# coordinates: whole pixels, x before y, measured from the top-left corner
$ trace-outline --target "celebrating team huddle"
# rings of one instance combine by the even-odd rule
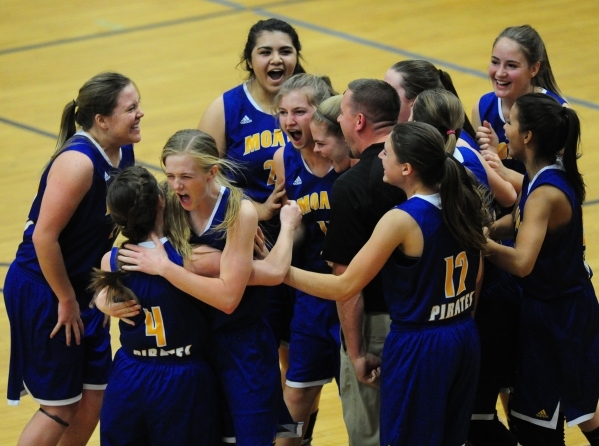
[[[599,443],[599,306],[584,257],[582,209],[586,188],[578,169],[580,121],[558,89],[541,36],[528,25],[505,28],[493,43],[489,72],[494,91],[480,97],[469,120],[449,74],[424,60],[403,60],[390,67],[383,79],[356,79],[339,94],[328,77],[306,73],[300,62],[302,48],[295,28],[273,17],[252,26],[241,59],[249,79],[218,97],[204,112],[197,129],[174,129],[159,157],[166,180],[161,183],[143,167],[135,165],[133,145],[141,140],[140,122],[143,117],[138,86],[123,74],[108,72],[95,75],[64,108],[56,150],[44,169],[23,237],[6,278],[4,295],[12,332],[8,400],[15,406],[27,392],[40,406],[18,439],[21,445],[86,444],[99,421],[102,445],[188,444],[258,446],[311,445],[323,385],[336,380],[350,445],[513,446],[564,445],[564,423],[579,427],[592,446]],[[108,318],[118,318],[121,346],[112,358]],[[507,426],[498,419],[495,406],[499,395],[509,414]],[[124,240],[112,247],[119,232]]]

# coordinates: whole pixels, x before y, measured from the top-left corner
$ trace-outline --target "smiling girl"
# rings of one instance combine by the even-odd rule
[[[554,98],[561,104],[566,103],[555,80],[544,43],[537,31],[529,25],[509,27],[503,30],[494,42],[488,73],[493,87],[493,91],[482,96],[472,109],[472,124],[477,133],[476,138],[481,150],[489,149],[499,153],[501,160],[507,157],[507,140],[503,127],[509,115],[509,111],[517,99],[522,95],[533,92],[544,93]]]
[[[9,404],[17,405],[22,394],[29,393],[41,406],[22,432],[19,443],[24,445],[85,444],[96,426],[112,360],[108,327],[104,323],[104,316],[95,308],[88,307],[93,295],[87,289],[93,267],[99,267],[103,253],[110,249],[114,239],[112,222],[106,208],[107,184],[118,170],[134,165],[133,145],[141,140],[139,123],[144,114],[140,107],[140,98],[135,83],[119,73],[100,73],[86,82],[80,90],[76,100],[70,101],[64,108],[56,150],[45,168],[26,224],[22,242],[7,275],[4,290],[6,306],[11,326],[11,357],[8,390]]]
[[[386,338],[380,370],[371,368],[372,383],[381,380],[381,418],[380,445],[414,445],[465,444],[475,388],[480,353],[478,335],[471,315],[480,280],[480,252],[485,242],[482,230],[484,220],[480,197],[474,190],[464,168],[453,158],[446,155],[442,137],[434,127],[424,123],[406,122],[395,126],[380,155],[384,168],[384,181],[400,188],[406,192],[408,200],[387,212],[378,223],[371,237],[341,275],[323,274],[291,268],[285,282],[307,293],[327,299],[343,301],[350,299],[382,269],[385,298],[389,306],[392,323],[391,333]]]
[[[513,247],[489,241],[485,249],[487,259],[514,275],[523,292],[520,314],[519,358],[511,407],[514,432],[523,446],[544,444],[563,445],[563,417],[569,426],[578,425],[592,445],[599,445],[599,414],[596,410],[599,399],[599,305],[585,264],[582,207],[585,196],[585,185],[576,163],[579,156],[580,124],[576,113],[545,94],[534,93],[520,96],[511,109],[505,128],[513,157],[524,164],[526,172],[519,201],[512,214],[504,217],[491,225],[489,234],[492,239],[515,238]]]

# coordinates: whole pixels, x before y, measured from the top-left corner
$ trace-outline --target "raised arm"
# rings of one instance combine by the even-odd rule
[[[476,155],[483,166],[487,175],[489,186],[495,198],[500,205],[504,207],[509,207],[513,205],[517,197],[516,190],[510,182],[502,178],[487,162],[480,154],[474,150],[473,151]]]
[[[219,96],[205,111],[198,125],[198,129],[207,133],[215,139],[219,153],[221,158],[225,158],[227,149],[226,144],[225,113],[223,96]]]
[[[47,183],[41,205],[39,217],[36,223],[32,239],[42,272],[49,285],[59,300],[58,311],[58,320],[50,335],[54,337],[61,327],[65,327],[67,345],[71,344],[71,335],[74,334],[76,343],[79,344],[84,328],[74,290],[68,277],[59,242],[59,236],[70,220],[85,195],[91,186],[93,178],[93,165],[91,160],[83,154],[75,151],[67,151],[58,156],[50,169],[47,179]]]
[[[249,285],[277,285],[282,282],[290,266],[291,262],[295,229],[300,225],[302,216],[300,208],[295,201],[288,201],[281,211],[281,228],[275,244],[267,256],[261,260],[254,260],[252,273],[249,281]]]

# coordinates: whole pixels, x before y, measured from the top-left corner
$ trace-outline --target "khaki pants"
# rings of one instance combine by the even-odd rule
[[[379,446],[379,428],[380,394],[379,388],[366,385],[358,381],[353,365],[346,352],[344,339],[342,335],[340,370],[340,393],[344,419],[348,434],[350,446]],[[364,314],[364,322],[363,331],[366,350],[372,354],[381,357],[385,339],[390,329],[390,319],[388,314],[382,313]]]

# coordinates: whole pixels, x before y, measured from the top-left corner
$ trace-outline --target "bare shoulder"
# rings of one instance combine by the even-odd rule
[[[210,104],[202,116],[198,125],[198,129],[207,133],[215,139],[219,152],[222,158],[226,153],[225,118],[225,112],[223,96],[221,95]]]

